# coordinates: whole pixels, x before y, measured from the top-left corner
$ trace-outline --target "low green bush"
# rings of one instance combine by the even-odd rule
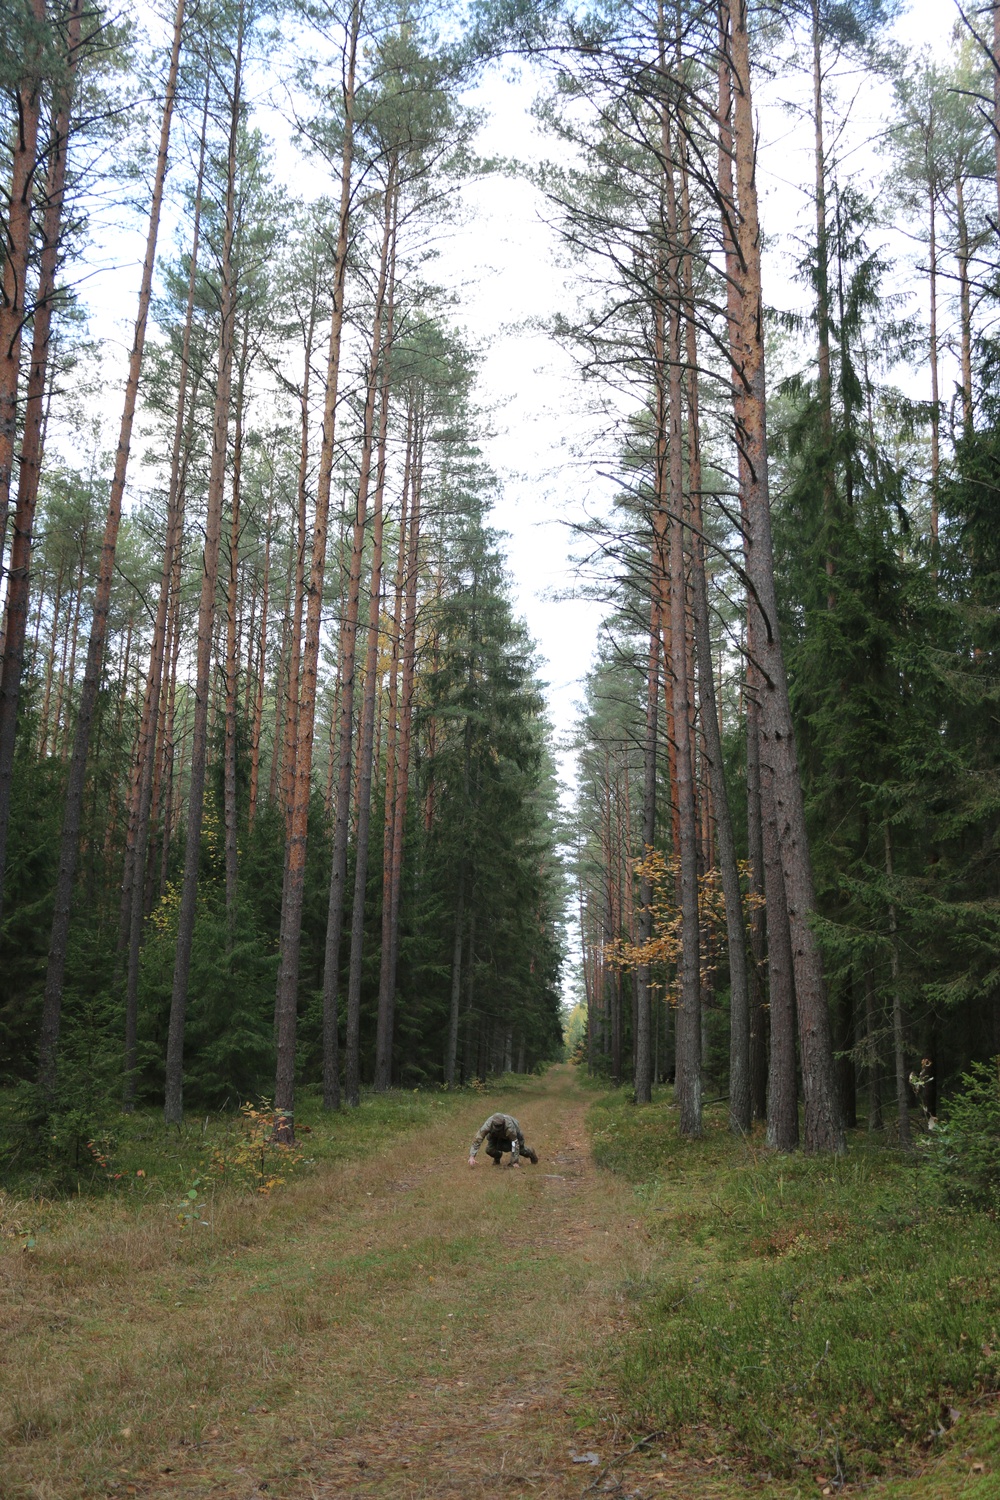
[[[1000,1387],[1000,1230],[992,1217],[939,1206],[921,1186],[923,1163],[908,1161],[858,1135],[845,1159],[778,1156],[729,1136],[721,1112],[698,1143],[679,1139],[675,1112],[662,1102],[641,1110],[609,1097],[590,1111],[597,1160],[632,1181],[659,1249],[651,1269],[633,1295],[633,1327],[614,1352],[614,1374],[634,1423],[779,1476],[809,1472],[852,1482],[906,1463],[935,1445],[979,1398]]]
[[[919,1143],[926,1157],[927,1176],[942,1201],[965,1209],[982,1210],[995,1214],[1000,1210],[1000,1056],[989,1065],[976,1063],[962,1078],[960,1090],[948,1101],[944,1116]]]

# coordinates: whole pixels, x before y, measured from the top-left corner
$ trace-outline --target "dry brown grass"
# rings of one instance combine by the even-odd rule
[[[210,1230],[179,1230],[169,1204],[132,1210],[101,1200],[76,1204],[29,1254],[10,1249],[0,1263],[0,1325],[7,1357],[0,1423],[8,1448],[0,1488],[5,1500],[135,1493],[166,1496],[461,1495],[532,1493],[579,1495],[583,1483],[568,1453],[589,1416],[588,1349],[609,1327],[609,1291],[634,1249],[618,1235],[621,1190],[591,1170],[583,1130],[584,1099],[564,1072],[538,1084],[516,1109],[543,1162],[517,1170],[465,1166],[465,1148],[491,1101],[477,1100],[380,1156],[318,1171],[266,1200],[219,1200]]]
[[[0,1261],[0,1322],[5,1358],[0,1384],[1,1500],[77,1500],[97,1496],[232,1500],[432,1500],[480,1500],[527,1496],[577,1500],[586,1493],[720,1500],[747,1492],[736,1476],[676,1457],[658,1443],[624,1458],[636,1436],[619,1430],[613,1393],[600,1387],[600,1353],[629,1322],[628,1289],[663,1259],[663,1242],[651,1238],[631,1188],[593,1167],[583,1130],[587,1099],[567,1070],[557,1069],[519,1096],[514,1106],[541,1163],[517,1170],[465,1166],[466,1144],[485,1112],[504,1100],[474,1100],[415,1135],[359,1162],[323,1167],[267,1200],[217,1202],[212,1230],[179,1230],[169,1203],[130,1211],[106,1201],[73,1203],[30,1255],[10,1249]],[[947,1487],[919,1492],[932,1500],[963,1493]],[[598,1468],[572,1461],[587,1451],[600,1455]],[[795,1487],[774,1486],[763,1493],[792,1497]]]

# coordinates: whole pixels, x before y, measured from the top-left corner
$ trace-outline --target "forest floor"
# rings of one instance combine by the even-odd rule
[[[614,1381],[614,1353],[643,1313],[635,1294],[666,1254],[675,1268],[712,1252],[686,1243],[679,1228],[667,1244],[631,1183],[594,1165],[584,1119],[594,1096],[563,1066],[501,1098],[464,1096],[361,1159],[320,1164],[264,1199],[220,1204],[206,1226],[179,1227],[168,1203],[127,1212],[95,1201],[59,1222],[27,1252],[16,1247],[0,1257],[0,1325],[6,1373],[0,1379],[1,1500],[74,1500],[95,1496],[236,1500],[419,1500],[474,1500],[526,1496],[571,1500],[603,1495],[709,1500],[862,1493],[815,1476],[773,1481],[720,1454],[629,1423]],[[1000,1494],[996,1423],[987,1408],[907,1478],[867,1486],[881,1500],[985,1500]],[[468,1142],[488,1109],[505,1104],[517,1114],[541,1161],[510,1171],[481,1156],[474,1172],[466,1164]]]

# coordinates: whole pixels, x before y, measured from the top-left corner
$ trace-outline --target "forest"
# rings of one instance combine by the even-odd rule
[[[558,1051],[563,881],[557,845],[554,773],[533,647],[511,606],[502,552],[488,515],[497,482],[477,448],[476,363],[427,268],[453,186],[471,166],[475,115],[458,97],[471,64],[436,44],[425,19],[358,3],[342,13],[241,4],[178,7],[161,53],[144,47],[137,26],[93,10],[24,8],[7,40],[2,514],[5,540],[0,819],[3,936],[0,1068],[28,1127],[46,1119],[71,1154],[102,1114],[156,1102],[176,1124],[184,1111],[268,1097],[291,1135],[296,1081],[320,1091],[325,1108],[357,1104],[361,1085],[381,1090],[532,1068]],[[144,217],[146,248],[124,392],[106,382],[78,288],[90,238],[107,226],[107,199]],[[329,196],[304,204],[282,186],[249,104],[264,69],[276,67],[282,25],[294,27],[295,132],[329,181]],[[114,451],[99,446],[113,402],[121,408]]]
[[[0,1489],[5,1500],[335,1500],[574,1500],[605,1493],[637,1500],[996,1499],[1000,1440],[1000,0],[193,0],[105,7],[95,0],[0,0],[0,1338]],[[563,581],[534,614],[529,551]]]
[[[529,1072],[562,1054],[564,991],[577,998],[577,1058],[643,1103],[670,1082],[683,1135],[700,1136],[705,1096],[722,1096],[737,1134],[762,1121],[770,1147],[839,1153],[859,1123],[905,1147],[968,1068],[1000,1052],[997,706],[998,209],[1000,205],[1000,8],[950,11],[933,55],[900,44],[894,0],[557,4],[480,0],[469,8],[376,0],[179,0],[173,16],[30,1],[3,9],[4,257],[0,337],[0,523],[3,617],[0,693],[0,1063],[10,1150],[70,1157],[106,1115],[161,1106],[167,1123],[253,1098],[274,1106],[277,1136],[293,1140],[297,1088],[334,1110],[375,1092]],[[576,316],[553,315],[548,334],[572,354],[611,491],[573,533],[578,588],[606,611],[573,740],[578,770],[574,805],[561,801],[540,654],[518,614],[492,509],[503,480],[484,459],[478,351],[434,262],[471,178],[530,174],[577,285]],[[810,231],[794,248],[801,312],[768,302],[754,86],[787,79],[789,113],[811,142]],[[539,165],[480,158],[476,80],[512,57],[536,70],[536,124],[553,149]],[[124,225],[146,237],[126,367],[93,332],[86,287]],[[266,89],[321,195],[300,199],[257,107]],[[851,114],[863,89],[882,91],[884,126],[860,154]]]

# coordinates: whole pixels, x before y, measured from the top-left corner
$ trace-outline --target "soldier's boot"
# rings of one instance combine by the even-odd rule
[[[521,1154],[524,1156],[534,1164],[538,1164],[538,1156],[534,1148],[524,1147]]]

